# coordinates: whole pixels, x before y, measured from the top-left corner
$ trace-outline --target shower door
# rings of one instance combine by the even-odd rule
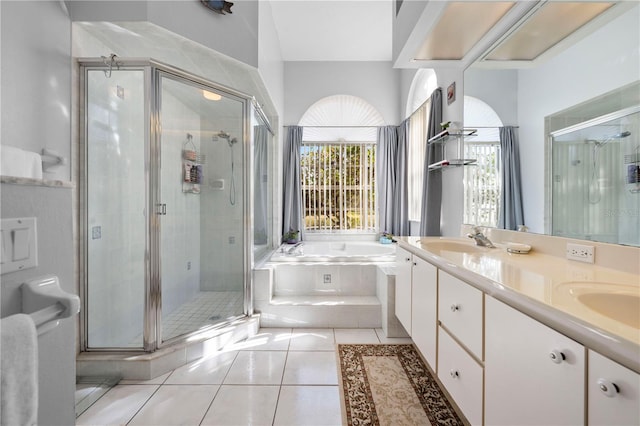
[[[139,68],[123,70],[88,69],[84,74],[85,141],[81,146],[84,159],[81,169],[83,186],[82,194],[84,249],[83,273],[85,277],[83,319],[83,329],[86,336],[83,346],[89,348],[143,348],[143,335],[147,274],[146,231],[148,227],[147,206],[147,177],[145,169],[148,145],[148,111],[145,100],[145,81],[150,69]]]
[[[240,317],[245,311],[245,249],[247,237],[245,230],[245,130],[246,100],[216,88],[166,72],[158,72],[159,133],[156,139],[159,156],[159,178],[157,196],[159,227],[159,270],[161,297],[159,344],[190,334],[210,325]]]

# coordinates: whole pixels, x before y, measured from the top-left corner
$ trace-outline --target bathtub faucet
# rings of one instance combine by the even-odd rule
[[[299,247],[303,245],[303,243],[302,241],[297,243],[288,249],[287,249],[286,253],[289,254],[293,254],[296,250]]]
[[[468,234],[467,236],[475,240],[477,246],[482,246],[491,248],[495,248],[495,247],[491,241],[480,231],[479,227],[474,227],[473,229],[473,233]]]

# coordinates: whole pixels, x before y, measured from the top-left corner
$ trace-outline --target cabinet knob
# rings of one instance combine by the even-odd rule
[[[562,362],[562,361],[566,359],[565,355],[561,352],[557,350],[552,350],[549,355],[551,359],[553,362],[558,364]]]
[[[413,266],[417,266],[417,262],[413,262]]]
[[[454,370],[450,370],[450,374],[453,379],[457,379],[459,376],[459,375],[458,371]]]
[[[452,304],[451,307],[451,311],[454,312],[458,311],[460,309],[459,305],[455,304]]]
[[[602,393],[608,397],[612,397],[616,396],[617,393],[619,393],[619,389],[617,385],[609,380],[607,379],[601,378],[597,380],[597,384]]]
[[[411,259],[409,258],[405,258],[405,261],[409,262]]]

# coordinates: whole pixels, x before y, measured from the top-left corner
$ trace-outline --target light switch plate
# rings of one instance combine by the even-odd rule
[[[32,268],[37,266],[37,236],[36,217],[29,218],[13,218],[1,220],[2,256],[0,268],[1,268],[1,274]]]

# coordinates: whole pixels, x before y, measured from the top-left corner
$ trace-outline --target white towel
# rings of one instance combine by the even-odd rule
[[[0,175],[26,178],[39,179],[43,179],[42,164],[42,159],[41,155],[34,152],[27,151],[14,147],[6,145],[0,145]]]
[[[29,315],[23,314],[18,314],[0,319],[0,425],[35,425],[37,421],[38,399],[38,374],[37,370],[38,362],[37,334],[35,324]]]

